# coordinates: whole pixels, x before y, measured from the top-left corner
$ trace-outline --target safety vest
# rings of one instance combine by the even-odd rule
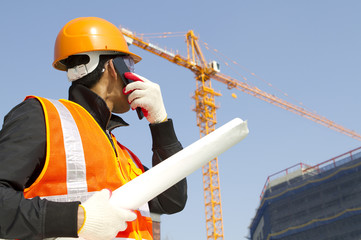
[[[138,158],[130,151],[122,145],[118,143],[114,136],[110,133],[113,145],[106,134],[91,115],[81,106],[73,102],[66,100],[54,100],[33,96],[29,96],[25,99],[31,98],[35,98],[39,100],[43,108],[46,126],[46,158],[44,168],[34,183],[28,188],[24,189],[24,197],[31,198],[38,196],[53,201],[79,201],[83,202],[90,198],[94,193],[105,188],[115,190],[144,172],[143,167]],[[152,240],[152,222],[150,215],[148,204],[147,204],[137,210],[137,219],[132,222],[128,222],[128,227],[124,232],[120,232],[116,239]]]

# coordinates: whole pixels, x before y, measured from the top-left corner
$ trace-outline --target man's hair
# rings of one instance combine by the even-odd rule
[[[107,61],[116,57],[118,55],[100,55],[99,58],[99,62],[97,66],[92,72],[81,78],[77,80],[72,82],[72,85],[80,84],[88,88],[92,88],[96,83],[98,83],[104,72],[104,66]],[[89,56],[84,54],[85,55],[73,55],[68,57],[67,59],[63,60],[64,65],[69,69],[82,64],[87,64],[90,60]]]

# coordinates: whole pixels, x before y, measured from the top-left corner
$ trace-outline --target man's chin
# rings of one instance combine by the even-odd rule
[[[131,109],[129,108],[125,109],[113,109],[112,113],[118,114],[122,114],[127,112]]]

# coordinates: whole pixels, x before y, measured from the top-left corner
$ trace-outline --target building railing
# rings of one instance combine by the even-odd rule
[[[262,199],[266,191],[268,186],[271,181],[281,177],[286,176],[291,173],[296,171],[300,169],[309,168],[310,166],[304,163],[299,163],[292,166],[268,176],[263,188],[262,192],[260,196],[260,199]]]
[[[353,158],[356,153],[361,152],[358,150],[361,150],[361,147],[354,149],[345,153],[330,159],[326,161],[320,163],[314,166],[312,166],[303,170],[304,172],[311,171],[317,171],[315,172],[320,173],[325,171],[336,167],[346,163],[351,161],[355,158]],[[340,165],[340,161],[343,161],[342,162]],[[347,160],[345,161],[342,160]]]
[[[292,166],[281,171],[275,173],[269,176],[268,176],[261,193],[260,196],[261,201],[271,181],[288,175],[298,170],[302,170],[302,174],[312,172],[318,174],[325,171],[332,169],[351,161],[356,158],[353,157],[358,153],[361,153],[361,147],[352,150],[325,161],[313,166],[308,165],[304,163],[299,163]]]

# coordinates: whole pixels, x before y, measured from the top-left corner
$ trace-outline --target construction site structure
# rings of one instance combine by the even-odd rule
[[[268,177],[260,197],[260,204],[250,226],[250,240],[340,240],[357,240],[361,239],[361,173],[361,147],[350,151],[314,166],[309,166],[301,163],[274,174]]]
[[[256,87],[240,81],[224,74],[220,73],[219,65],[216,61],[207,62],[203,54],[199,44],[198,38],[192,30],[186,33],[187,53],[187,57],[182,56],[174,53],[149,42],[144,39],[142,34],[138,35],[127,29],[120,27],[120,28],[128,43],[147,51],[180,66],[184,67],[190,70],[195,74],[196,84],[196,89],[193,97],[195,100],[195,108],[193,109],[196,113],[197,119],[197,125],[200,131],[200,138],[215,130],[215,126],[217,122],[216,115],[217,106],[215,102],[215,97],[222,96],[211,87],[211,78],[226,85],[228,89],[237,89],[272,104],[311,120],[355,139],[361,140],[361,135],[321,116],[310,111],[281,99],[273,95],[263,91]],[[207,240],[224,240],[221,200],[220,181],[218,167],[218,159],[216,158],[203,167],[203,176],[204,196]]]

